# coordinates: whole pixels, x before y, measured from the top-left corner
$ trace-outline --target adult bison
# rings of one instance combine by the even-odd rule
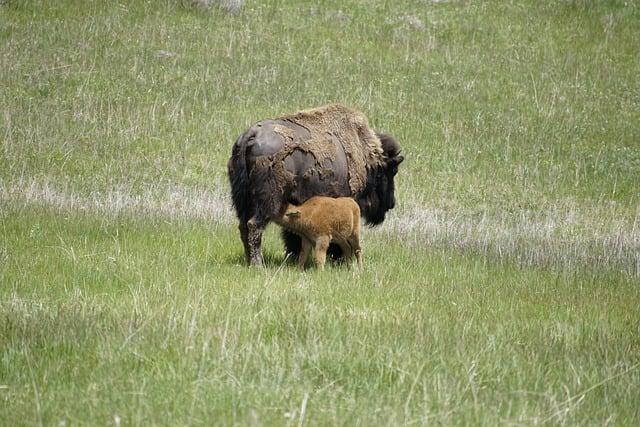
[[[251,265],[262,265],[261,241],[264,228],[272,219],[276,218],[284,202],[298,205],[315,195],[338,197],[343,196],[352,197],[356,200],[367,223],[377,225],[384,220],[386,212],[395,206],[394,178],[403,159],[399,144],[389,135],[375,133],[369,126],[367,118],[361,113],[337,104],[303,111],[279,118],[260,121],[252,126],[239,137],[233,146],[228,168],[233,204],[240,222],[239,229],[247,260]],[[287,249],[297,255],[299,250],[294,236],[285,234]]]

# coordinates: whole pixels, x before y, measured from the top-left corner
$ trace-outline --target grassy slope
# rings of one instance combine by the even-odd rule
[[[338,100],[365,110],[375,125],[396,134],[410,156],[400,193],[417,192],[431,204],[475,209],[479,206],[492,209],[543,208],[571,198],[585,204],[620,203],[625,214],[638,203],[637,189],[640,159],[636,144],[640,136],[637,30],[638,7],[620,2],[601,2],[595,7],[582,2],[445,3],[411,2],[324,3],[323,7],[281,2],[250,4],[237,16],[214,11],[204,13],[134,2],[120,6],[28,2],[24,7],[11,2],[3,8],[2,36],[7,46],[2,59],[2,103],[13,107],[4,113],[3,178],[43,176],[63,180],[82,191],[122,184],[135,190],[149,182],[209,186],[213,177],[222,176],[230,144],[251,121],[314,105]],[[176,53],[175,58],[156,57],[160,50]]]
[[[298,423],[303,402],[307,422],[332,424],[424,422],[631,423],[638,420],[640,298],[637,279],[601,262],[596,268],[517,268],[498,251],[491,258],[476,250],[459,252],[457,240],[426,247],[419,237],[401,237],[415,248],[403,247],[391,231],[365,231],[365,272],[334,269],[325,274],[284,269],[274,229],[265,238],[270,267],[261,272],[242,267],[238,234],[224,215],[217,221],[147,215],[113,216],[69,209],[61,195],[89,201],[114,191],[144,199],[176,188],[226,191],[225,164],[232,141],[251,121],[313,105],[339,100],[367,112],[373,124],[398,136],[408,157],[398,181],[400,209],[390,220],[401,230],[403,214],[437,208],[454,217],[496,217],[508,223],[536,215],[559,223],[556,253],[575,235],[588,241],[618,229],[632,237],[626,249],[637,261],[637,225],[640,179],[640,63],[638,57],[640,8],[633,2],[391,2],[248,2],[239,14],[181,9],[172,2],[10,2],[0,7],[0,104],[4,106],[0,119],[0,215],[0,344],[0,424],[108,423],[181,424],[201,421]],[[21,193],[35,183],[59,189],[48,200],[61,209],[25,205]]]

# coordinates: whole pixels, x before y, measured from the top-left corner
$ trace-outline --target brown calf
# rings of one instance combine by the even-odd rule
[[[311,247],[315,248],[315,258],[320,269],[324,269],[327,250],[331,242],[338,244],[343,252],[345,259],[349,259],[355,254],[359,266],[362,266],[362,253],[359,242],[360,222],[360,210],[358,205],[353,199],[346,197],[336,198],[317,196],[309,199],[301,205],[297,206],[289,204],[284,204],[278,216],[274,221],[288,230],[300,236],[302,241],[302,247],[299,259],[299,264],[301,268],[305,266]]]

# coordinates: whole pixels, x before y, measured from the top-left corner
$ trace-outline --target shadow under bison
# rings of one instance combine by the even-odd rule
[[[233,146],[231,158],[228,163],[228,175],[230,180],[233,204],[240,223],[239,228],[247,261],[252,265],[262,265],[261,240],[266,225],[277,216],[284,202],[300,205],[312,196],[351,197],[357,201],[366,222],[373,225],[379,224],[384,220],[386,212],[395,206],[394,178],[404,157],[400,153],[400,146],[392,136],[374,132],[369,126],[367,118],[361,113],[338,104],[306,110],[274,119],[263,120],[253,125],[239,137]],[[295,235],[283,229],[283,235],[287,251],[296,257],[300,250],[300,239]]]

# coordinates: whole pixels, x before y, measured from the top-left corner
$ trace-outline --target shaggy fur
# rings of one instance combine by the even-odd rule
[[[314,248],[316,262],[320,269],[324,269],[327,251],[331,242],[337,244],[341,249],[344,256],[348,261],[355,254],[359,266],[362,266],[362,253],[359,241],[360,223],[360,210],[358,205],[353,199],[345,197],[335,198],[317,196],[311,198],[299,206],[284,204],[279,216],[274,218],[275,222],[300,237],[302,242],[299,262],[300,268],[304,267],[311,249]]]
[[[351,197],[356,200],[366,221],[374,225],[382,222],[387,211],[395,206],[394,187],[394,177],[403,158],[398,143],[390,136],[376,133],[370,129],[367,119],[363,114],[340,105],[329,105],[273,119],[260,121],[243,133],[234,144],[228,168],[233,203],[240,223],[239,228],[248,263],[255,265],[262,265],[261,240],[263,231],[267,224],[279,215],[281,206],[285,203],[300,205],[313,196]],[[296,256],[301,248],[300,238],[284,230],[286,248]]]
[[[309,139],[305,141],[309,151],[318,152],[317,158],[321,167],[323,162],[327,157],[331,158],[335,156],[328,155],[315,147],[322,147],[322,142],[327,140],[328,132],[340,142],[341,147],[346,155],[348,166],[349,185],[352,193],[356,194],[364,188],[367,176],[367,170],[381,166],[383,159],[383,151],[381,142],[376,135],[370,128],[367,118],[361,113],[339,104],[335,104],[301,111],[291,115],[281,117],[280,119],[291,122],[303,127],[309,131],[310,135]],[[301,145],[299,141],[294,141],[294,147],[299,149]]]

